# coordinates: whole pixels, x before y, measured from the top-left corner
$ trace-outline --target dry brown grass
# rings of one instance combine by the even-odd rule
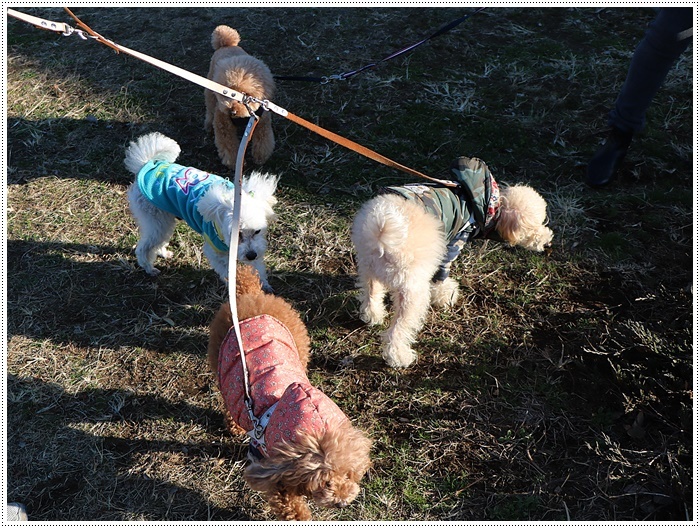
[[[476,244],[459,259],[455,271],[464,297],[451,313],[432,312],[418,342],[419,361],[405,372],[388,369],[379,355],[379,332],[359,323],[349,225],[356,208],[380,186],[407,181],[403,175],[365,159],[278,117],[274,122],[279,147],[264,169],[281,174],[279,220],[272,227],[268,259],[272,286],[301,311],[313,338],[311,378],[375,439],[374,464],[358,500],[343,511],[315,511],[317,520],[613,521],[693,519],[692,197],[692,52],[683,57],[650,111],[648,132],[636,140],[617,184],[597,193],[580,184],[586,163],[602,137],[606,112],[623,80],[631,53],[653,11],[642,8],[491,8],[409,55],[339,84],[279,83],[278,105],[417,169],[440,177],[458,154],[482,157],[503,182],[527,181],[547,196],[556,241],[549,255],[534,255],[489,244]],[[94,43],[44,32],[8,19],[7,80],[7,410],[8,500],[26,503],[31,520],[104,521],[270,520],[265,504],[241,479],[246,442],[227,433],[217,390],[206,366],[207,325],[227,292],[202,257],[198,237],[180,225],[173,240],[175,255],[155,281],[135,266],[136,229],[123,195],[130,179],[122,164],[125,145],[143,132],[160,131],[180,142],[183,162],[227,175],[203,129],[204,104],[201,89]],[[324,75],[351,71],[418,39],[464,13],[464,9],[426,8],[75,8],[77,15],[110,39],[203,75],[208,70],[210,32],[224,22],[240,30],[243,46],[281,75]],[[60,8],[19,8],[39,16],[71,22]]]

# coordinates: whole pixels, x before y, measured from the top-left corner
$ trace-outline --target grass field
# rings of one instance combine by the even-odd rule
[[[649,8],[519,8],[489,8],[411,53],[344,81],[325,84],[279,81],[277,105],[418,170],[442,178],[457,155],[476,156],[486,161],[501,183],[530,183],[547,198],[555,243],[545,255],[478,242],[464,252],[454,269],[463,297],[451,313],[432,311],[417,343],[418,361],[405,371],[389,369],[380,356],[380,330],[360,323],[349,225],[358,206],[382,186],[410,181],[409,177],[353,153],[275,115],[277,147],[264,169],[281,175],[277,221],[271,226],[268,264],[272,286],[301,312],[314,341],[309,377],[374,439],[373,464],[357,500],[344,510],[314,510],[315,520],[476,521],[681,521],[694,519],[693,472],[693,53],[690,49],[671,72],[649,111],[647,128],[634,142],[616,183],[594,192],[582,183],[587,161],[606,135],[606,115],[623,81],[633,50],[655,12]],[[206,366],[207,327],[227,291],[201,254],[201,239],[181,224],[172,241],[174,256],[155,280],[136,266],[133,250],[138,235],[124,196],[131,179],[122,162],[126,145],[144,132],[159,131],[179,141],[182,162],[229,177],[204,129],[203,89],[89,40],[42,31],[9,17],[6,24],[7,464],[7,500],[25,503],[32,521],[187,521],[272,520],[268,507],[242,480],[246,441],[226,431],[218,390]],[[108,39],[205,76],[208,68],[211,30],[222,22],[240,30],[243,48],[265,61],[276,75],[330,75],[358,69],[424,37],[471,8],[199,8],[74,8],[75,14]],[[36,16],[74,24],[61,8],[18,8]]]

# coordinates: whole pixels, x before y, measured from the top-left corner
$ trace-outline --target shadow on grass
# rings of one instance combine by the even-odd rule
[[[183,478],[182,483],[152,475],[188,473],[190,468],[215,465],[224,459],[222,473],[225,477],[233,463],[245,459],[245,446],[228,445],[216,440],[226,435],[221,415],[213,410],[179,402],[175,403],[149,394],[135,394],[127,390],[88,389],[70,395],[58,384],[46,383],[36,378],[8,375],[8,500],[24,502],[32,521],[165,520],[250,520],[242,510],[221,508],[211,504],[196,483]],[[183,427],[200,427],[213,439],[193,442],[177,440],[165,430],[153,435],[147,423],[158,419],[178,423]],[[133,431],[124,438],[100,433],[108,429],[118,435],[121,428]],[[144,434],[131,436],[142,426]]]
[[[200,269],[163,262],[159,267],[161,274],[156,277],[149,276],[139,268],[129,248],[56,242],[38,242],[19,240],[7,240],[8,304],[8,334],[38,339],[48,339],[55,344],[64,345],[148,348],[163,353],[179,352],[203,354],[206,348],[208,326],[221,303],[227,300],[227,288],[204,260]],[[339,325],[352,329],[362,326],[353,307],[354,297],[348,292],[353,286],[353,277],[283,272],[277,274],[272,269],[270,280],[278,295],[290,301],[312,327],[326,328]]]
[[[146,347],[163,352],[201,352],[207,348],[205,330],[223,298],[224,288],[217,276],[210,269],[176,268],[164,266],[160,277],[153,278],[145,274],[133,261],[130,251],[123,248],[54,242],[44,243],[10,240],[7,245],[8,263],[8,334],[49,340],[57,344],[85,346]]]
[[[99,119],[89,115],[86,119],[52,118],[33,121],[20,118],[7,118],[8,184],[24,184],[38,178],[52,176],[64,179],[95,180],[126,185],[133,181],[133,175],[126,170],[123,163],[125,150],[129,142],[146,133],[160,132],[174,139],[184,147],[179,162],[192,166],[205,167],[211,172],[230,177],[229,171],[217,158],[212,138],[208,137],[200,126],[179,127],[165,122],[128,122]]]

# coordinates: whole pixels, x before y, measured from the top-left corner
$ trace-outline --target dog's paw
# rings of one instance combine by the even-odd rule
[[[378,325],[382,323],[385,318],[385,314],[376,314],[372,312],[360,312],[360,319],[367,324],[371,326]]]
[[[382,356],[390,367],[395,368],[405,368],[411,365],[416,360],[417,356],[415,352],[409,346],[403,345],[398,346],[390,343],[385,346]]]
[[[160,274],[160,270],[154,266],[151,262],[143,259],[137,258],[138,264],[148,275],[152,276],[156,276]]]
[[[252,144],[251,150],[251,157],[254,163],[259,166],[264,164],[271,156],[273,152],[274,148],[274,141],[271,142],[267,141],[257,141]]]
[[[220,151],[220,157],[223,164],[228,167],[232,169],[236,167],[236,156],[229,152],[224,150]]]
[[[148,275],[153,276],[153,277],[158,276],[161,272],[159,269],[152,266],[149,267],[144,269]]]
[[[274,294],[274,288],[273,288],[269,285],[270,284],[266,282],[262,284],[262,291],[268,294]]]

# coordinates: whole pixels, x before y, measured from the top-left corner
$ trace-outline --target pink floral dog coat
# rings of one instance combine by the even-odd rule
[[[251,435],[251,445],[265,455],[283,440],[290,443],[295,442],[299,433],[320,438],[328,428],[334,428],[348,420],[339,407],[322,392],[311,385],[300,362],[296,345],[290,332],[280,321],[271,316],[263,314],[240,322],[241,338],[244,348],[254,415],[259,418],[276,404],[264,431],[264,442],[256,443],[251,433],[254,427],[245,405],[245,392],[241,357],[233,328],[229,331],[220,348],[218,368],[219,386],[231,418]]]

